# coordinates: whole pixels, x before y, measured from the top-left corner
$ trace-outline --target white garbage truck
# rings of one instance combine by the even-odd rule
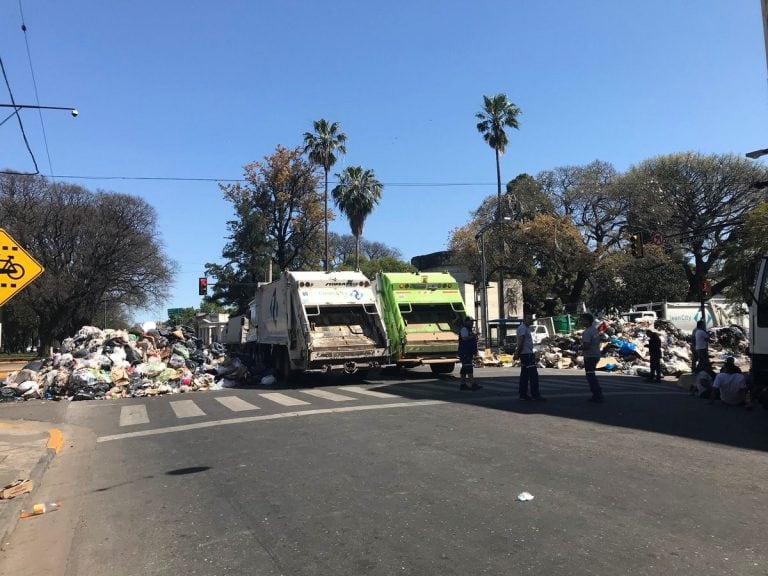
[[[340,372],[353,373],[379,367],[388,363],[388,344],[386,332],[370,281],[361,272],[342,271],[338,272],[283,272],[278,280],[258,286],[255,298],[251,301],[246,344],[247,349],[263,363],[274,368],[279,378],[288,379],[293,373],[308,372]]]
[[[754,396],[754,400],[759,401],[768,409],[768,255],[764,255],[759,262],[757,276],[749,308],[749,333],[751,368],[751,375]]]

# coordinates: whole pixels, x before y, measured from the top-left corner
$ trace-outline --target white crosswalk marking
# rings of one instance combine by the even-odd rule
[[[302,393],[333,401],[335,402],[350,401],[355,400],[355,398],[332,392],[326,390],[309,389],[305,390],[302,390]]]
[[[170,402],[170,405],[174,412],[177,418],[187,418],[192,417],[203,416],[206,414],[191,400],[178,401]]]
[[[142,404],[143,405],[134,405],[124,406],[121,408],[119,424],[120,427],[148,423],[149,421],[146,406]]]
[[[397,396],[395,395],[381,392],[358,386],[344,386],[340,389],[358,394],[380,398],[393,398]]]
[[[263,393],[258,395],[266,399],[285,406],[306,405],[310,403],[279,393]]]
[[[220,403],[232,411],[237,412],[260,409],[259,407],[254,405],[235,396],[226,396],[214,398]]]

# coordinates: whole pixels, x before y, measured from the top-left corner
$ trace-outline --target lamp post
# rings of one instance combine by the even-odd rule
[[[489,226],[483,227],[476,235],[475,238],[479,245],[481,260],[481,268],[482,298],[481,302],[482,324],[482,332],[484,341],[487,347],[489,345],[488,314],[487,292],[486,271],[485,246],[484,239],[484,234],[487,230]]]
[[[79,115],[79,111],[73,107],[42,106],[33,105],[19,104],[11,103],[13,104],[0,104],[0,108],[13,108],[13,112],[1,121],[0,122],[0,126],[3,124],[15,115],[17,115],[20,110],[25,109],[65,110],[70,112],[73,117],[77,117]]]
[[[503,221],[513,220],[508,215],[499,220],[495,220],[483,226],[475,236],[475,238],[479,245],[481,261],[482,301],[483,327],[483,336],[487,345],[490,345],[490,335],[488,319],[487,269],[486,268],[485,245],[484,237],[486,232],[490,229]],[[498,295],[499,303],[499,344],[501,347],[501,329],[505,321],[504,302],[503,270],[500,266],[499,277]]]

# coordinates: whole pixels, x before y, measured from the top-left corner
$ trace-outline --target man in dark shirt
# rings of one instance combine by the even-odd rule
[[[661,341],[659,335],[652,330],[647,330],[648,340],[648,346],[650,362],[650,380],[661,381],[662,377],[661,372]]]

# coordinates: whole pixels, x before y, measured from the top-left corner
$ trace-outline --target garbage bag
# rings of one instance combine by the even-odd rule
[[[175,369],[183,368],[185,365],[185,359],[180,355],[175,353],[171,355],[168,361],[168,367]]]

